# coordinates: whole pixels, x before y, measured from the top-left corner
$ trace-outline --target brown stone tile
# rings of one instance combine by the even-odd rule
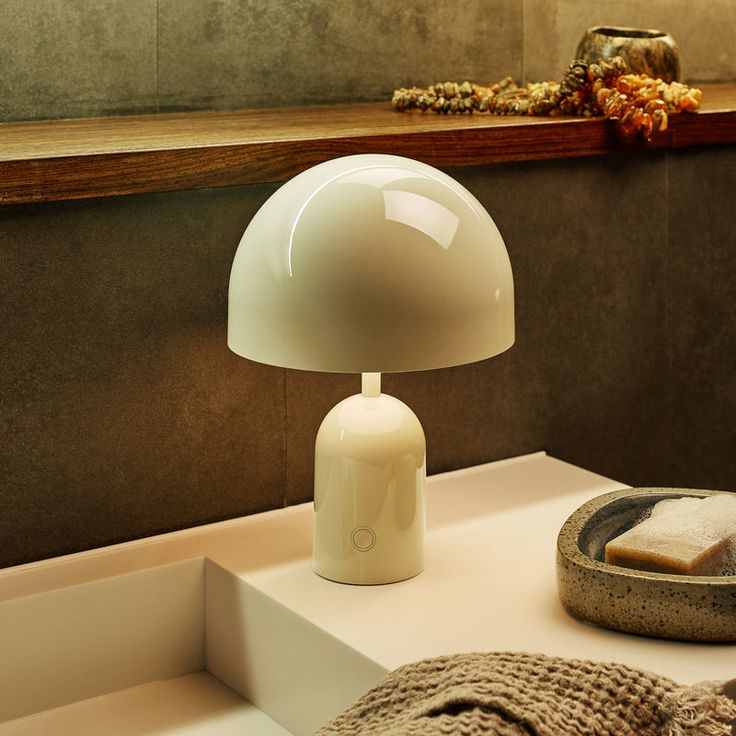
[[[226,347],[227,287],[231,260],[243,229],[272,187],[250,187],[0,209],[0,260],[4,265],[4,285],[0,299],[0,332],[5,350],[0,378],[0,423],[4,427],[0,458],[3,479],[0,566],[45,557],[280,506],[285,498],[283,371],[242,360]]]
[[[588,0],[524,0],[524,75],[527,80],[559,79],[566,66],[573,58],[579,41],[586,28],[599,25],[612,25],[658,29],[670,33],[678,44],[681,54],[682,79],[704,82],[733,81],[736,77],[736,61],[732,52],[736,14],[736,5],[730,0],[712,0],[706,3],[693,3],[686,0],[651,0],[645,3],[638,0],[600,0],[594,4]]]
[[[156,0],[131,0],[122,3],[115,0],[0,0],[0,120],[15,120],[106,115],[137,111],[156,111]]]
[[[160,0],[159,91],[162,108],[200,107],[275,106],[306,103],[389,99],[393,87],[429,83],[442,79],[488,79],[521,74],[521,6],[514,0],[468,0],[459,7],[436,0],[408,0],[399,4],[390,0],[321,0],[300,4],[285,0]]]
[[[667,404],[667,360],[664,352],[666,275],[666,190],[664,156],[651,155],[640,158],[622,156],[517,165],[454,172],[479,197],[496,221],[507,243],[515,278],[517,321],[516,344],[505,357],[490,360],[508,361],[496,382],[488,384],[486,391],[504,396],[510,407],[501,413],[508,445],[518,452],[539,449],[631,484],[656,482],[668,449],[667,425],[661,419]],[[499,433],[498,419],[489,413],[477,428],[479,451],[487,433]],[[493,448],[487,447],[488,459],[493,459]]]
[[[736,314],[733,308],[733,295],[736,290],[736,234],[731,217],[733,194],[736,189],[736,146],[674,152],[669,155],[670,212],[669,216],[671,277],[669,303],[674,407],[673,424],[672,485],[736,490],[736,374],[733,368],[736,357]]]
[[[5,349],[0,381],[0,419],[5,430],[0,448],[2,565],[34,559],[305,500],[311,499],[314,436],[325,413],[340,399],[359,390],[359,377],[289,371],[255,364],[232,355],[225,346],[226,292],[230,263],[243,228],[274,187],[264,186],[1,209],[0,246],[5,288],[0,293],[0,338]],[[631,484],[734,486],[731,372],[735,329],[727,309],[734,238],[720,202],[733,188],[733,150],[720,149],[483,167],[450,171],[484,203],[505,237],[516,279],[517,344],[504,355],[472,365],[384,377],[384,388],[414,408],[427,434],[430,474],[540,449]]]

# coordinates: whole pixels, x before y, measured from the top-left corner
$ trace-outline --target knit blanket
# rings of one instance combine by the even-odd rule
[[[703,736],[731,736],[731,721],[736,722],[736,704],[723,693],[726,684],[708,683],[688,687],[652,673],[618,664],[548,657],[534,654],[505,652],[454,655],[425,660],[396,669],[339,716],[319,730],[315,736],[451,736]]]

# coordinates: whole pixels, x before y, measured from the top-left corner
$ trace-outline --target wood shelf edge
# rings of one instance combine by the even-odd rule
[[[168,138],[162,120],[154,115],[133,120],[69,121],[27,124],[0,124],[0,132],[12,130],[17,142],[25,129],[37,135],[48,129],[61,139],[60,131],[75,130],[78,136],[86,131],[118,129],[115,144],[127,150],[100,150],[90,143],[90,150],[54,149],[53,140],[41,154],[2,158],[3,145],[0,141],[0,205],[10,205],[283,181],[319,162],[342,155],[376,152],[414,157],[441,168],[588,156],[624,151],[634,152],[736,143],[736,85],[718,85],[717,107],[694,114],[672,115],[669,129],[652,144],[622,133],[615,123],[597,118],[540,118],[440,117],[395,113],[385,105],[370,103],[335,106],[335,122],[327,115],[332,108],[305,108],[301,111],[243,111],[231,113],[196,113],[167,116],[173,128]],[[229,126],[216,141],[197,140],[197,129],[205,122]],[[146,122],[157,131],[149,140],[140,137],[137,129]],[[120,131],[133,130],[138,138],[127,138]],[[186,125],[188,138],[180,132]]]

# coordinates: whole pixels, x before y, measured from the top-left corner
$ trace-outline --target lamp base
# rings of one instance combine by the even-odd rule
[[[318,575],[337,582],[357,584],[380,584],[400,581],[418,575],[425,567],[425,504],[426,444],[421,424],[410,408],[396,398],[375,391],[376,379],[367,384],[364,376],[364,391],[339,403],[327,414],[317,434],[315,453],[315,482],[314,497],[315,519],[313,569]]]

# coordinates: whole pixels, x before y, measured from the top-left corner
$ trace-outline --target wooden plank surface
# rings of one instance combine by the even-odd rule
[[[436,166],[448,167],[514,161],[595,155],[618,150],[637,150],[731,143],[736,142],[736,84],[704,85],[703,107],[699,113],[671,116],[669,129],[652,144],[646,144],[637,136],[624,135],[616,124],[601,119],[510,117],[479,114],[444,116],[416,111],[396,113],[388,102],[257,110],[188,113],[0,124],[0,205],[253,183],[282,181],[312,165],[340,155],[371,152],[391,153],[417,158]]]

